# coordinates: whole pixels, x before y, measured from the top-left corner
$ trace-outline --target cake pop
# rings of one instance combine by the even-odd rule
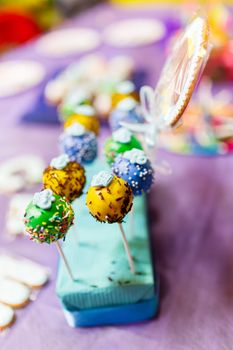
[[[69,116],[73,115],[76,108],[83,105],[88,106],[91,102],[92,98],[90,92],[89,92],[84,89],[74,89],[69,92],[65,97],[63,101],[59,107],[59,117],[62,122],[66,121]]]
[[[118,222],[122,222],[124,217],[131,209],[133,201],[133,196],[132,191],[130,187],[126,181],[119,177],[115,176],[108,172],[102,171],[94,176],[87,194],[87,198],[86,202],[90,212],[98,221],[112,223]]]
[[[91,131],[98,135],[100,126],[99,121],[96,115],[95,109],[92,106],[85,104],[76,107],[68,118],[64,124],[64,128],[66,128],[77,122],[84,126],[88,131]]]
[[[136,88],[133,82],[128,80],[126,80],[121,82],[116,85],[114,93],[112,95],[112,108],[115,108],[120,101],[127,97],[131,97],[135,99],[135,100],[139,100],[138,94],[136,90]]]
[[[96,137],[94,133],[86,130],[84,126],[78,123],[75,123],[68,127],[60,137],[60,147],[63,153],[66,153],[71,161],[75,161],[79,163],[85,164],[90,163],[96,158],[97,154],[97,141]]]
[[[24,217],[24,222],[26,231],[29,235],[31,240],[40,243],[47,243],[49,244],[55,242],[57,248],[64,262],[71,279],[74,280],[70,267],[61,247],[59,243],[59,239],[64,239],[69,229],[72,225],[74,220],[74,213],[72,207],[66,199],[53,193],[49,188],[36,193],[26,209]]]
[[[74,214],[73,210],[71,206],[66,200],[66,199],[55,194],[50,189],[46,189],[42,191],[35,193],[33,199],[29,204],[26,209],[25,217],[24,221],[26,230],[30,235],[30,239],[39,243],[47,243],[49,244],[62,238],[64,238],[70,226],[73,224]]]
[[[137,101],[131,97],[129,97],[124,99],[120,102],[117,105],[112,111],[109,118],[109,123],[112,130],[116,130],[121,127],[122,127],[121,122],[134,123],[143,123],[144,119],[140,112],[139,108],[139,105]]]
[[[123,179],[128,182],[133,191],[134,195],[140,195],[149,191],[153,183],[154,173],[151,163],[144,152],[138,149],[131,149],[133,150],[127,151],[123,154],[117,156],[114,162],[112,167],[114,174],[115,174]]]
[[[86,181],[85,172],[84,168],[78,163],[70,160],[67,154],[63,154],[51,160],[50,166],[46,168],[44,172],[43,177],[44,188],[52,190],[56,195],[65,196],[68,201],[70,202],[80,196]]]
[[[107,162],[111,165],[114,161],[117,155],[118,155],[134,148],[137,149],[142,149],[142,146],[139,140],[127,129],[122,127],[117,130],[113,133],[111,138],[110,138],[106,141],[104,149],[106,157]]]
[[[110,223],[108,224],[118,223],[122,237],[124,246],[132,273],[136,272],[135,271],[134,264],[129,248],[128,244],[122,224],[122,222],[126,214],[131,210],[133,203],[133,194],[131,189],[128,183],[121,178],[111,174],[110,172],[102,171],[95,175],[92,180],[91,185],[88,191],[86,199],[86,203],[91,214],[97,221]]]

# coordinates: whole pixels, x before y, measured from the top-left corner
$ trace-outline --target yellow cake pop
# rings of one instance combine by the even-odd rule
[[[130,97],[137,101],[139,100],[138,92],[137,94],[136,88],[133,82],[129,81],[123,81],[116,86],[115,90],[112,95],[112,100],[111,104],[112,109],[116,107],[122,100],[128,97]]]
[[[94,217],[101,222],[116,223],[121,223],[126,214],[130,211],[133,203],[133,194],[131,189],[127,182],[122,179],[122,178],[115,176],[110,173],[105,171],[101,171],[101,172],[94,176],[92,182],[87,194],[86,203],[91,214]]]
[[[89,131],[93,131],[97,136],[99,133],[100,124],[98,119],[95,113],[95,111],[93,107],[89,105],[81,105],[77,107],[76,108],[72,114],[68,118],[64,124],[65,129],[75,123],[78,123],[82,125]]]
[[[125,233],[122,222],[126,214],[131,210],[133,202],[133,193],[129,185],[126,181],[121,178],[114,175],[106,171],[102,171],[95,175],[92,180],[91,185],[88,191],[86,199],[86,203],[91,214],[97,220],[101,222],[106,222],[110,224],[117,223],[119,227],[124,247],[128,260],[131,272],[135,274],[135,268],[133,259]]]
[[[65,196],[68,201],[72,201],[81,195],[84,186],[86,181],[85,172],[84,168],[78,163],[73,161],[69,161],[69,157],[65,154],[63,154],[51,160],[50,166],[45,169],[43,176],[44,189],[50,189],[56,194],[61,196]]]

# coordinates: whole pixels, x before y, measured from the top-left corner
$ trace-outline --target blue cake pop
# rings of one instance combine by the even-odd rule
[[[133,191],[133,195],[140,195],[144,193],[149,191],[153,183],[154,175],[154,171],[150,162],[145,153],[141,150],[135,148],[131,150],[117,156],[113,164],[112,169],[115,174],[123,179],[128,182]]]
[[[97,141],[96,137],[94,133],[86,130],[84,126],[78,123],[75,123],[68,127],[60,137],[59,141],[60,143],[60,147],[63,153],[66,153],[71,161],[75,161],[79,163],[85,164],[90,163],[96,158],[97,154]]]
[[[123,121],[131,123],[143,123],[144,121],[143,117],[140,113],[138,109],[138,102],[134,99],[131,97],[127,97],[117,104],[116,108],[111,112],[109,120],[110,128],[111,126],[112,131],[114,131],[121,127],[122,127],[121,122]]]

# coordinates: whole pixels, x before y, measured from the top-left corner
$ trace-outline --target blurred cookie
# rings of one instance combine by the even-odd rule
[[[14,310],[10,307],[1,303],[0,304],[0,331],[1,331],[11,326],[12,323],[14,322],[15,316]]]
[[[29,301],[31,292],[29,288],[22,284],[4,277],[0,277],[0,303],[3,303],[10,306],[14,308],[20,308],[25,306]]]
[[[1,75],[0,84],[0,97],[5,97],[17,94],[25,91],[33,87],[38,84],[44,79],[45,75],[45,70],[41,63],[27,60],[13,60],[11,61],[0,62],[0,77]]]
[[[152,19],[136,18],[129,20],[122,20],[114,23],[107,27],[104,32],[104,39],[106,43],[112,46],[121,47],[134,47],[146,45],[151,44],[162,39],[165,35],[166,31],[165,27],[161,21],[156,20]]]
[[[0,192],[5,193],[9,193],[16,192],[29,187],[33,185],[41,182],[42,178],[42,173],[45,167],[45,163],[40,157],[33,155],[24,155],[11,158],[5,161],[0,164]]]
[[[72,28],[64,29],[53,31],[45,35],[38,40],[36,48],[39,53],[47,56],[56,57],[62,57],[73,54],[78,53],[89,51],[94,49],[100,45],[100,36],[98,32],[92,29],[88,28],[83,28]]]
[[[6,219],[6,225],[7,233],[13,238],[24,233],[25,233],[24,223],[23,222],[23,218],[25,210],[26,207],[31,200],[32,199],[32,195],[28,194],[15,194],[10,200],[9,206]]]
[[[48,269],[42,266],[27,259],[22,258],[18,258],[4,254],[0,254],[0,277],[7,277],[11,279],[22,283],[32,288],[40,288],[47,282],[49,278],[49,274]]]

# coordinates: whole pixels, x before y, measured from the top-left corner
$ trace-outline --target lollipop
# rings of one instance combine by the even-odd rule
[[[124,81],[123,81],[116,85],[115,90],[115,91],[112,95],[112,108],[116,107],[118,103],[122,100],[127,97],[131,97],[137,100],[139,99],[138,94],[135,87],[134,83],[128,80]]]
[[[29,235],[31,240],[40,243],[47,243],[49,244],[55,242],[57,248],[62,257],[67,268],[68,272],[72,279],[73,279],[72,273],[68,263],[60,245],[58,241],[60,239],[64,239],[70,227],[73,223],[74,218],[74,214],[73,210],[71,206],[66,200],[66,199],[55,194],[50,190],[50,189],[46,189],[42,191],[35,193],[33,199],[29,204],[26,209],[24,217],[24,222],[26,231]]]
[[[113,109],[110,115],[109,122],[110,126],[112,130],[116,130],[121,127],[122,127],[121,122],[126,122],[131,124],[142,123],[144,122],[144,119],[139,110],[137,101],[131,97],[129,97],[124,99],[117,105],[115,109]]]
[[[90,163],[96,158],[97,154],[97,142],[95,134],[86,130],[83,125],[79,124],[80,123],[75,123],[65,130],[65,131],[60,137],[60,145],[62,152],[67,154],[70,160],[85,164]]]
[[[133,149],[128,151],[121,155],[117,156],[113,164],[112,168],[114,173],[118,176],[127,181],[132,189],[134,195],[140,195],[149,191],[153,183],[154,173],[151,163],[144,152],[138,149]]]
[[[91,131],[98,135],[100,126],[99,121],[96,115],[94,108],[89,105],[80,105],[75,108],[72,113],[66,121],[64,125],[65,129],[66,128],[77,122],[82,125],[89,131]]]
[[[121,154],[134,148],[137,149],[142,149],[141,143],[139,141],[128,129],[123,128],[119,128],[119,129],[114,132],[113,131],[112,137],[107,140],[104,148],[107,161],[110,165],[113,163],[117,155]]]
[[[91,102],[92,98],[90,92],[85,90],[85,89],[75,89],[68,93],[59,107],[59,116],[61,121],[66,121],[69,116],[73,115],[76,108],[83,105],[88,106]]]
[[[118,223],[120,228],[124,245],[129,262],[130,267],[132,272],[134,272],[134,265],[122,224],[122,222],[126,214],[131,210],[133,203],[133,194],[131,189],[127,182],[120,178],[111,174],[110,172],[102,171],[94,176],[87,194],[86,203],[91,214],[95,219],[101,222],[106,222],[110,224],[114,223]]]
[[[52,190],[55,194],[66,197],[66,199],[70,202],[72,201],[81,195],[84,186],[86,181],[85,172],[84,168],[78,163],[73,161],[69,161],[68,155],[64,154],[52,159],[50,166],[46,168],[44,172],[43,177],[44,188]]]

